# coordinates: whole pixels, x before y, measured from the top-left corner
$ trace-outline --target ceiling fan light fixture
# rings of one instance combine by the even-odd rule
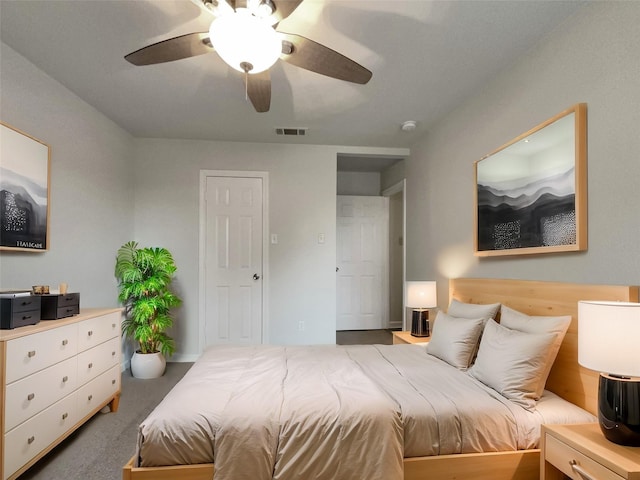
[[[210,11],[216,17],[231,13],[235,10],[228,4],[226,0],[201,0],[206,9]]]
[[[248,0],[247,6],[251,13],[257,17],[265,19],[273,14],[275,10],[275,6],[271,0]]]
[[[216,51],[225,62],[235,69],[241,72],[254,74],[262,72],[271,67],[278,59],[282,50],[282,43],[278,34],[267,21],[251,14],[248,9],[238,8],[235,13],[221,16],[217,18],[212,22],[209,33],[211,41]],[[251,68],[247,71],[248,64]]]

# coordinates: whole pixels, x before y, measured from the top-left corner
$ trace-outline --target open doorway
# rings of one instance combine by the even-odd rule
[[[388,198],[389,219],[388,236],[388,265],[389,305],[388,328],[404,330],[406,310],[404,306],[405,260],[406,256],[405,247],[405,179],[383,191],[382,195]]]
[[[374,286],[380,289],[377,297],[381,299],[381,310],[377,322],[370,314],[360,326],[357,320],[346,322],[337,321],[337,343],[354,343],[353,338],[361,339],[355,343],[372,343],[366,340],[371,337],[373,343],[382,343],[378,330],[388,330],[388,343],[391,343],[391,329],[401,330],[405,323],[403,306],[405,267],[405,201],[404,158],[394,157],[338,155],[338,164],[337,195],[361,197],[378,198],[386,205],[385,227],[381,230],[385,238],[381,240],[384,250],[383,278]],[[337,278],[337,320],[348,311],[360,308],[358,301],[360,292],[353,292],[354,285],[361,283],[365,285],[364,298],[371,298],[372,284],[348,278],[347,272],[338,270],[343,259],[340,242],[338,237]],[[337,212],[338,231],[340,227],[339,212]],[[376,325],[375,329],[368,328],[371,325]],[[350,265],[345,266],[349,271]]]

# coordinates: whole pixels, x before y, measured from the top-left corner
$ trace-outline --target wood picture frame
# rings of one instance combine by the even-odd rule
[[[580,103],[556,115],[475,162],[475,199],[474,254],[480,256],[518,255],[560,252],[583,251],[587,249],[587,108],[586,103]]]
[[[43,142],[5,123],[0,122],[0,250],[13,250],[29,252],[40,252],[49,250],[50,188],[50,147]]]

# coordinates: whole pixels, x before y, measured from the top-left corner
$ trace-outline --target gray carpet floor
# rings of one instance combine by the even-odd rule
[[[165,375],[159,379],[143,380],[133,378],[128,370],[122,373],[122,391],[118,412],[98,413],[19,478],[19,480],[122,480],[121,468],[135,453],[137,426],[191,367],[192,363],[168,363]],[[392,333],[388,330],[366,330],[364,331],[341,331],[336,333],[336,343],[343,345],[360,344],[392,344]]]
[[[165,375],[159,379],[143,380],[133,378],[128,371],[122,373],[122,391],[118,411],[114,413],[98,413],[63,442],[21,476],[18,480],[122,480],[121,468],[135,454],[135,447],[137,426],[153,409],[190,367],[192,363],[168,363]]]
[[[358,330],[336,331],[336,343],[340,345],[371,344],[392,344],[392,331],[387,329],[380,329],[376,330]]]

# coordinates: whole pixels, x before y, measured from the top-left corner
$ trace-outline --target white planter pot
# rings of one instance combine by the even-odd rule
[[[159,378],[164,374],[166,366],[166,358],[160,353],[156,353],[144,354],[136,352],[132,355],[131,364],[131,371],[133,376],[137,378],[144,379]]]

